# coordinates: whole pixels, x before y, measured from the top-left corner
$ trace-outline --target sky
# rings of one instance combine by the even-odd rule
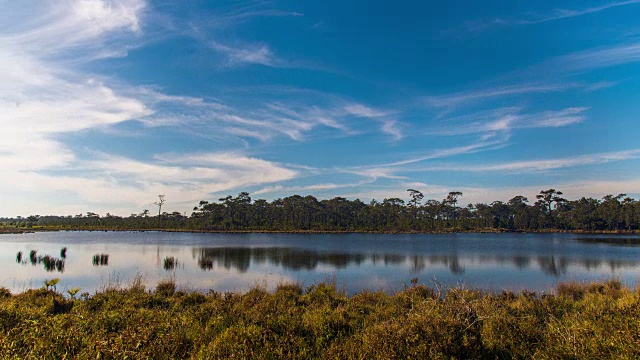
[[[0,216],[69,215],[90,212],[126,215],[154,209],[158,194],[166,195],[163,210],[189,213],[200,200],[214,200],[246,190],[252,197],[270,200],[297,194],[327,199],[338,196],[366,201],[397,197],[408,200],[407,188],[419,190],[429,199],[441,200],[451,191],[462,191],[461,204],[507,200],[520,194],[534,201],[538,192],[554,187],[571,199],[623,193],[638,199],[640,187],[640,0],[616,1],[395,1],[354,0],[292,1],[0,0],[0,205]]]

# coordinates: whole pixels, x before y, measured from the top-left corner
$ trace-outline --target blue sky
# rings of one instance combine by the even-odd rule
[[[158,194],[166,195],[168,211],[188,212],[201,200],[214,200],[224,195],[247,191],[255,198],[272,199],[297,194],[328,198],[339,196],[366,201],[394,197],[407,198],[406,188],[422,190],[426,198],[443,199],[449,191],[463,191],[462,203],[488,202],[525,194],[531,201],[540,190],[556,187],[571,198],[623,193],[640,197],[640,19],[640,1],[492,1],[400,1],[280,1],[0,0],[0,167],[0,216],[39,214],[76,214],[88,211],[126,215],[149,209]]]

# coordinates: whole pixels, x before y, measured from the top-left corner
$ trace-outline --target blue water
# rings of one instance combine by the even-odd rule
[[[78,287],[85,291],[92,292],[113,286],[127,287],[136,277],[142,277],[146,287],[153,288],[160,280],[174,278],[179,287],[187,290],[244,291],[256,285],[272,289],[281,283],[294,282],[307,286],[324,281],[334,281],[338,287],[351,294],[364,290],[381,290],[391,293],[402,290],[414,278],[430,286],[461,286],[497,291],[508,289],[517,291],[523,289],[552,292],[558,282],[571,280],[590,281],[618,278],[634,288],[640,278],[640,236],[552,234],[422,234],[400,235],[365,234],[213,234],[146,232],[45,232],[40,233],[0,235],[0,285],[15,292],[42,286],[46,279],[59,278],[58,291]],[[42,262],[31,263],[29,256],[30,250],[37,250],[36,256],[49,255],[62,260],[60,249],[67,247],[63,268],[47,270]],[[93,256],[99,254],[109,255],[106,264],[93,263]],[[173,267],[164,265],[167,258],[177,260]],[[15,256],[22,251],[22,260],[19,264]]]

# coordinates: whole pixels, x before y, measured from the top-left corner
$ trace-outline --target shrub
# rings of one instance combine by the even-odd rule
[[[7,298],[11,297],[11,293],[7,288],[1,287],[0,288],[0,299]]]
[[[164,280],[158,283],[155,292],[156,294],[164,296],[170,296],[174,294],[176,290],[176,285],[175,280],[171,279],[167,279],[169,280]]]

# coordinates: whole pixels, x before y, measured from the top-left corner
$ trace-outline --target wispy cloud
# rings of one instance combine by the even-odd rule
[[[390,179],[399,180],[406,179],[406,177],[397,175],[397,169],[383,166],[385,165],[380,165],[360,166],[358,167],[334,170],[359,176],[370,179],[374,181],[381,179]]]
[[[235,46],[224,45],[218,42],[209,40],[207,43],[210,48],[226,56],[228,60],[226,64],[228,66],[238,66],[244,64],[257,64],[272,67],[288,67],[286,62],[278,58],[268,46],[264,44],[252,44],[241,46]]]
[[[372,118],[378,118],[388,116],[390,113],[371,108],[362,104],[355,103],[351,103],[344,106],[343,108],[346,113],[355,116],[359,117]]]
[[[319,169],[319,171],[350,174],[362,177],[373,183],[380,179],[404,180],[408,178],[404,175],[400,175],[407,173],[407,170],[412,168],[417,164],[425,161],[448,158],[485,151],[491,151],[505,146],[508,136],[499,136],[494,138],[481,140],[467,145],[432,150],[424,154],[418,156],[408,157],[402,160],[392,162],[357,166],[341,168],[323,169]]]
[[[299,12],[291,11],[287,11],[272,9],[250,10],[245,10],[247,9],[228,14],[224,17],[231,22],[244,20],[259,17],[301,17],[305,15]]]
[[[613,8],[637,4],[640,3],[640,0],[630,0],[628,1],[612,2],[600,6],[590,7],[582,9],[560,9],[562,8],[555,9],[546,14],[534,16],[528,19],[512,20],[502,20],[504,21],[497,20],[498,23],[502,23],[506,25],[514,24],[515,25],[523,25],[536,24],[553,21],[581,16],[599,12]]]
[[[215,12],[202,14],[204,16],[198,20],[198,26],[202,26],[208,28],[232,28],[256,18],[269,18],[292,17],[304,17],[304,13],[279,9],[273,7],[273,2],[267,1],[238,1],[230,3],[227,7],[225,4],[220,4],[216,7]]]
[[[554,111],[547,111],[535,113],[523,113],[524,109],[517,107],[512,107],[508,108],[502,108],[481,112],[477,112],[458,117],[445,119],[443,120],[446,124],[444,128],[428,130],[430,134],[451,135],[479,134],[485,136],[489,135],[494,136],[499,132],[508,133],[516,129],[561,127],[582,122],[586,120],[585,113],[590,109],[585,107],[566,108]]]
[[[549,188],[561,189],[568,198],[574,197],[591,196],[597,198],[613,193],[633,193],[638,187],[640,179],[604,181],[599,180],[573,181],[549,184],[542,183],[534,186],[497,186],[493,187],[469,186],[459,186],[455,187],[439,184],[410,181],[412,172],[425,172],[434,171],[511,173],[515,174],[528,173],[536,173],[553,170],[626,161],[640,158],[640,149],[582,155],[555,159],[529,160],[479,166],[471,164],[444,166],[440,165],[420,166],[403,166],[363,169],[356,173],[361,176],[366,176],[380,170],[379,177],[387,177],[405,181],[388,186],[379,185],[368,189],[360,187],[354,192],[337,192],[335,195],[366,200],[376,199],[380,201],[385,198],[397,197],[403,199],[408,199],[405,189],[410,188],[417,189],[425,194],[425,198],[444,199],[450,191],[462,191],[461,203],[489,203],[496,200],[506,201],[517,195],[523,195],[533,199],[542,190]],[[400,173],[406,176],[396,176]]]
[[[283,194],[287,196],[298,193],[305,193],[339,189],[359,187],[373,182],[375,181],[369,180],[356,182],[336,184],[337,183],[324,183],[302,186],[280,186],[282,185],[265,187],[253,192],[254,195],[271,194]]]
[[[221,100],[211,103],[202,99],[178,98],[185,106],[166,110],[140,120],[151,126],[173,126],[182,131],[193,128],[194,132],[227,134],[264,141],[285,137],[295,141],[303,141],[315,135],[316,131],[326,136],[351,136],[367,133],[377,133],[390,137],[396,141],[402,139],[401,123],[386,116],[392,112],[381,110],[335,96],[317,96],[310,98],[296,98],[292,97],[273,101],[258,96],[254,99],[248,100],[241,106],[226,104]],[[158,95],[150,97],[158,102],[164,99]],[[172,96],[166,101],[177,101]]]
[[[557,83],[526,83],[524,84],[506,85],[502,86],[486,88],[443,95],[431,96],[424,97],[424,101],[426,105],[437,108],[449,108],[463,105],[467,105],[500,97],[504,97],[516,95],[538,93],[544,93],[559,92],[580,86],[572,83],[567,84]]]
[[[381,129],[383,133],[389,134],[392,137],[394,141],[399,141],[403,138],[403,134],[401,130],[398,126],[398,125],[397,121],[393,120],[385,120]]]
[[[0,165],[4,170],[0,176],[0,198],[16,193],[28,194],[43,203],[56,204],[61,208],[83,210],[90,206],[97,210],[116,212],[120,209],[135,209],[147,206],[150,194],[165,194],[173,200],[173,206],[185,210],[210,193],[292,179],[297,176],[297,172],[279,164],[237,153],[167,154],[145,161],[102,153],[95,160],[87,159],[91,154],[77,154],[59,139],[61,134],[110,126],[133,120],[156,126],[175,126],[180,121],[204,121],[207,114],[220,114],[216,120],[229,123],[227,135],[235,131],[241,136],[256,136],[251,129],[261,128],[302,132],[313,126],[284,119],[278,124],[234,116],[228,107],[215,101],[193,97],[168,95],[152,87],[136,87],[66,66],[66,58],[95,59],[94,53],[108,54],[128,44],[132,34],[142,36],[146,3],[140,0],[76,0],[63,2],[44,1],[28,22],[13,19],[0,30],[0,119]],[[46,207],[28,202],[3,211],[40,211]],[[21,11],[34,9],[13,4],[9,10]],[[180,114],[187,108],[186,117],[175,119],[172,114]]]
[[[466,172],[497,172],[520,173],[529,173],[591,165],[603,164],[640,158],[640,149],[591,154],[553,159],[535,160],[529,160],[479,166],[470,164],[449,166],[436,166],[415,168],[408,171],[443,171]]]
[[[305,15],[298,12],[265,8],[266,4],[261,2],[241,6],[237,3],[234,9],[226,11],[220,8],[218,13],[210,16],[205,23],[197,21],[190,21],[189,26],[191,35],[203,42],[207,47],[223,56],[226,60],[223,65],[227,67],[234,67],[252,64],[278,68],[302,67],[306,65],[279,57],[269,45],[263,42],[254,42],[238,40],[231,40],[221,41],[219,34],[221,29],[237,27],[245,22],[258,17],[300,17]]]
[[[612,47],[593,49],[578,52],[564,56],[557,57],[541,65],[547,67],[557,67],[559,71],[581,71],[614,66],[628,63],[632,63],[640,61],[640,43],[632,43],[630,44],[624,44]]]
[[[56,176],[38,173],[9,170],[6,176],[0,177],[3,191],[27,193],[44,195],[46,186],[46,193],[54,192],[71,193],[82,198],[82,203],[77,208],[82,211],[91,206],[100,210],[113,212],[118,210],[105,208],[112,202],[125,209],[140,209],[146,206],[151,194],[165,194],[172,203],[172,208],[187,211],[198,201],[212,193],[291,179],[296,176],[296,172],[271,162],[234,153],[205,153],[203,154],[177,155],[166,154],[158,157],[159,162],[145,162],[103,154],[95,160],[81,160],[66,162],[69,166],[83,168],[83,174],[79,176],[63,175]]]
[[[466,145],[456,147],[441,149],[437,149],[423,155],[394,162],[377,165],[373,167],[395,167],[417,163],[429,160],[439,159],[456,156],[484,151],[493,150],[504,146],[505,142],[505,137],[500,139],[493,139],[490,141],[480,141]]]
[[[11,18],[0,33],[0,76],[3,80],[0,86],[0,124],[3,130],[0,136],[0,153],[12,154],[0,158],[4,166],[10,165],[15,169],[25,169],[25,164],[31,170],[59,165],[73,159],[74,155],[64,145],[52,139],[54,134],[109,125],[149,115],[151,111],[143,102],[120,94],[97,77],[70,70],[58,62],[71,50],[82,54],[107,48],[107,44],[120,43],[128,33],[140,31],[140,17],[145,7],[144,1],[114,1],[85,0],[60,3],[42,2],[42,13],[34,13],[30,21],[20,22],[21,18]],[[19,14],[30,7],[10,6]]]
[[[229,67],[240,66],[248,64],[256,64],[271,67],[290,67],[291,63],[283,60],[276,56],[267,44],[257,44],[253,43],[239,42],[235,45],[225,44],[217,40],[213,40],[205,34],[203,30],[191,24],[190,27],[194,37],[198,39],[202,42],[209,48],[223,55],[226,59],[224,65]]]
[[[401,126],[397,120],[390,118],[396,113],[392,111],[384,111],[376,109],[357,103],[350,103],[343,107],[346,116],[351,116],[371,119],[377,121],[381,124],[380,131],[385,134],[390,135],[395,142],[399,141],[404,137]]]
[[[39,57],[59,55],[61,51],[72,49],[84,51],[90,50],[95,52],[99,49],[103,49],[108,44],[112,47],[120,41],[123,34],[138,33],[141,29],[141,19],[146,8],[146,0],[76,0],[62,3],[47,1],[38,4],[41,8],[39,12],[34,15],[31,6],[11,6],[11,10],[15,11],[15,16],[8,17],[5,24],[7,31],[2,33],[2,40],[14,45],[15,52],[22,52],[37,53]],[[115,53],[112,51],[104,53]]]
[[[621,83],[621,81],[601,81],[603,82],[598,82],[585,87],[585,91],[589,92],[614,87]]]
[[[324,184],[318,184],[306,186],[291,186],[293,187],[277,186],[265,187],[253,192],[254,195],[270,194],[283,193],[289,195],[300,192],[306,192],[322,190],[330,190],[345,187],[340,185],[332,183],[326,183]]]
[[[545,13],[528,13],[516,18],[497,18],[474,21],[470,21],[465,24],[465,30],[473,32],[482,31],[497,27],[532,25],[572,18],[596,13],[615,8],[639,4],[640,0],[630,0],[626,1],[610,2],[602,5],[589,7],[581,9],[569,9],[557,8]]]

